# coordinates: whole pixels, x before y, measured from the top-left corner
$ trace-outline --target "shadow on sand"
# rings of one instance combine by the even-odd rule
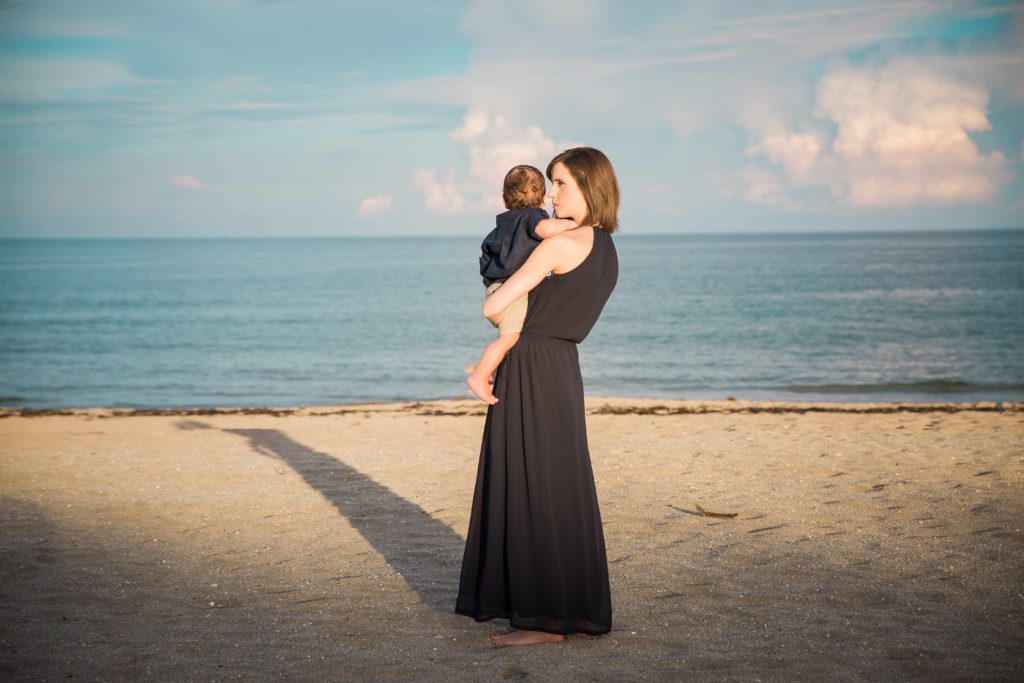
[[[457,591],[458,569],[466,542],[447,525],[433,518],[424,510],[331,455],[313,450],[277,430],[269,429],[228,429],[223,431],[245,437],[257,452],[284,461],[310,485],[322,494],[409,585],[426,605],[449,614],[453,612]],[[195,420],[178,425],[185,429],[203,428]],[[447,578],[443,580],[433,580],[439,574]]]

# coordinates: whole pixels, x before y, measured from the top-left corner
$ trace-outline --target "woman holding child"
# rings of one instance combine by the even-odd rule
[[[584,147],[561,152],[546,168],[555,220],[538,231],[536,222],[524,228],[536,241],[524,262],[497,287],[490,287],[482,312],[494,324],[501,322],[510,308],[527,295],[526,314],[512,344],[502,344],[492,390],[473,388],[489,404],[455,611],[480,621],[506,617],[515,630],[508,634],[490,634],[495,647],[561,641],[571,634],[601,635],[610,631],[612,614],[605,544],[589,453],[577,346],[591,331],[616,283],[619,261],[610,235],[616,230],[619,192],[613,166],[601,151]]]

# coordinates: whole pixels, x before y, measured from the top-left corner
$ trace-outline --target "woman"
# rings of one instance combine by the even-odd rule
[[[574,219],[580,227],[543,241],[519,270],[484,303],[483,315],[494,322],[518,298],[529,291],[527,315],[519,340],[495,371],[494,394],[500,401],[488,408],[455,612],[481,621],[508,617],[514,632],[490,635],[495,647],[561,641],[573,633],[599,635],[611,630],[611,606],[605,545],[587,442],[582,382],[576,348],[595,324],[617,280],[618,259],[610,234],[616,230],[619,190],[612,165],[604,154],[594,148],[574,148],[555,156],[546,170],[552,185],[549,193],[556,217]]]

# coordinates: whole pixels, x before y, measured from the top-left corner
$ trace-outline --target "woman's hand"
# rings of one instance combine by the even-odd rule
[[[499,288],[490,296],[486,298],[483,307],[483,315],[495,325],[507,308],[519,298],[534,288],[567,256],[563,239],[546,239],[537,246],[523,265]]]

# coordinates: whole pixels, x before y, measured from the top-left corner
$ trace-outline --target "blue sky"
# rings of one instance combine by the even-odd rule
[[[0,236],[285,236],[486,234],[500,206],[500,177],[517,162],[540,166],[568,145],[600,147],[613,160],[622,186],[621,230],[639,234],[1024,227],[1024,4],[1003,2],[616,2],[599,0],[439,2],[376,2],[176,0],[169,2],[0,1]]]

